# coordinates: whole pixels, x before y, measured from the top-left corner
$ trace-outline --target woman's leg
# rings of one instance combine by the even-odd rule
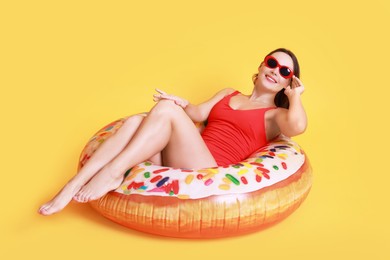
[[[72,198],[81,188],[85,184],[101,169],[121,152],[126,146],[131,139],[146,115],[145,113],[128,117],[118,131],[106,140],[94,153],[84,166],[80,170],[62,189],[53,199],[40,207],[39,213],[46,215],[52,214],[60,210],[68,204]],[[156,164],[161,164],[161,154],[156,154],[149,160]]]
[[[80,202],[86,202],[92,200],[98,199],[109,191],[118,188],[123,180],[123,173],[129,168],[145,160],[154,154],[163,151],[163,164],[171,167],[192,168],[204,168],[217,166],[216,162],[205,144],[197,128],[181,107],[168,100],[162,100],[154,107],[142,123],[127,147],[113,160],[108,164],[97,174],[93,177],[89,183],[82,188],[75,199]]]

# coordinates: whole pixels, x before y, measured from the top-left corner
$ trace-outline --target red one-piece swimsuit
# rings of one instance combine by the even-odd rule
[[[252,154],[267,144],[264,116],[266,111],[277,108],[273,107],[247,110],[235,110],[230,107],[229,102],[232,96],[235,96],[241,92],[236,91],[231,94],[226,96],[215,105],[210,112],[207,125],[202,134],[203,139],[214,158],[219,166],[225,166],[239,162],[247,158]]]

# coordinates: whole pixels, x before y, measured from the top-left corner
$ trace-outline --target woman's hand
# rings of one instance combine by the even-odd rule
[[[286,88],[284,92],[289,99],[295,96],[300,96],[304,91],[304,86],[302,82],[294,75],[292,79],[291,85],[290,85]]]
[[[180,106],[184,109],[188,106],[189,102],[186,100],[182,98],[172,95],[170,95],[161,90],[157,89],[155,90],[161,94],[154,94],[153,96],[154,98],[152,99],[156,102],[160,101],[161,100],[171,100],[175,102],[175,104]]]

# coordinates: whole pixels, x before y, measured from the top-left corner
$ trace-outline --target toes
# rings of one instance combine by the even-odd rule
[[[45,215],[46,211],[46,209],[41,207],[38,211],[39,214]]]
[[[73,200],[78,201],[76,202],[81,202],[80,197],[81,196],[79,191],[77,194],[73,196]]]
[[[38,213],[42,214],[43,215],[49,215],[51,214],[50,209],[52,207],[48,206],[43,206],[39,209]]]
[[[50,210],[51,204],[46,204],[42,205],[38,210],[38,214],[39,213],[43,215],[47,215],[48,213],[49,208]]]
[[[78,198],[77,202],[78,201],[80,203],[85,203],[84,198],[84,194],[81,194]]]
[[[83,203],[84,203],[84,194],[80,194],[78,198],[78,202]]]
[[[93,200],[96,200],[97,199],[97,195],[95,194],[96,193],[91,191],[87,193],[85,197],[85,202],[89,202]]]
[[[85,195],[84,200],[85,203],[90,201],[90,199],[92,196],[91,192],[89,192]]]
[[[44,209],[41,211],[40,210],[40,214],[45,215],[43,216],[51,215],[51,214],[48,210]]]
[[[72,198],[75,200],[80,203],[84,203],[84,199],[86,191],[83,189],[82,189]]]
[[[87,195],[88,193],[89,192],[85,191],[81,194],[80,201],[82,203],[86,203],[87,201]]]
[[[85,192],[83,192],[80,197],[80,201],[81,203],[85,203],[85,196],[86,196]]]

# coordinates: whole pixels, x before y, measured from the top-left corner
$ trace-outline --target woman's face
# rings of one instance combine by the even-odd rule
[[[279,67],[274,68],[270,68],[265,66],[264,61],[258,69],[259,72],[256,84],[260,84],[264,87],[268,89],[273,91],[278,92],[282,89],[288,87],[291,81],[291,78],[285,78],[280,75]],[[289,55],[283,52],[276,52],[271,55],[276,59],[280,66],[288,66],[292,71],[293,67],[293,61]]]

